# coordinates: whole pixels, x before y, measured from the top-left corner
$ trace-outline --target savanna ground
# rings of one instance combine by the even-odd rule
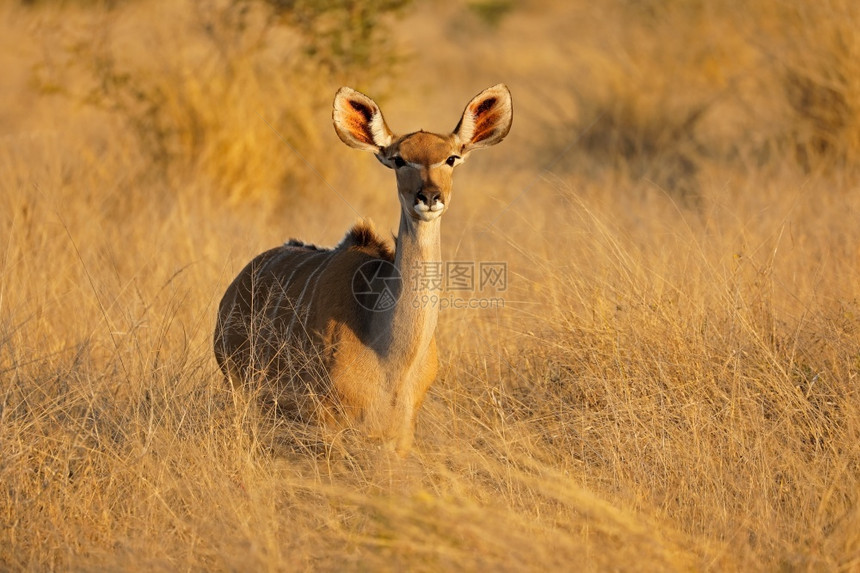
[[[479,0],[441,5],[423,0],[364,3],[139,0],[120,3],[41,1],[0,6],[0,568],[7,570],[341,570],[859,570],[860,562],[860,8],[852,1],[574,2]],[[391,172],[337,141],[329,117],[335,88],[348,84],[378,99],[393,130],[451,130],[470,96],[502,80],[514,96],[514,126],[507,140],[458,169],[453,205],[442,226],[446,260],[507,263],[505,308],[443,311],[439,324],[440,374],[420,414],[414,450],[404,462],[390,461],[356,444],[306,452],[266,446],[268,420],[254,418],[248,402],[229,393],[215,365],[210,343],[217,301],[236,272],[255,254],[292,236],[330,246],[360,217],[371,217],[382,231],[396,228],[398,213]]]

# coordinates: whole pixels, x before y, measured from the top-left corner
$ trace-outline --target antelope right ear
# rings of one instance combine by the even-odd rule
[[[485,90],[473,98],[466,107],[460,120],[453,133],[461,145],[461,153],[463,157],[472,150],[497,144],[508,134],[512,123],[512,99],[508,88],[503,84],[498,84]]]
[[[372,152],[378,154],[381,149],[389,146],[395,137],[387,126],[378,105],[369,97],[348,87],[341,87],[336,94],[333,105],[333,123],[338,136],[345,143],[351,147],[358,149]]]

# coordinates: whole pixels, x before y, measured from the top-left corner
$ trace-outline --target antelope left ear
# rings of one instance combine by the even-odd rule
[[[473,98],[466,107],[460,120],[453,132],[461,146],[463,156],[473,150],[494,145],[503,140],[511,128],[513,111],[511,94],[505,84],[498,84],[485,90]]]

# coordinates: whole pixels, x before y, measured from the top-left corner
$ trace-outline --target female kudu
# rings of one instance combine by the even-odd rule
[[[294,418],[336,427],[351,426],[381,440],[404,456],[413,441],[415,416],[437,371],[435,332],[439,307],[425,304],[428,292],[414,289],[405,278],[428,263],[441,261],[440,242],[441,215],[447,210],[451,198],[453,169],[474,150],[496,144],[508,134],[512,121],[512,100],[506,85],[499,84],[480,93],[468,103],[454,131],[447,135],[419,131],[398,137],[390,131],[376,102],[351,88],[341,88],[334,97],[333,124],[340,139],[353,148],[373,152],[382,164],[395,170],[401,214],[400,224],[393,251],[368,225],[359,222],[334,249],[322,249],[295,240],[257,256],[243,269],[228,288],[220,304],[214,341],[217,362],[233,385],[254,385],[262,391],[264,399]]]

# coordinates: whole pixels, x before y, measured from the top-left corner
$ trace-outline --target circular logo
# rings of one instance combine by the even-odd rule
[[[365,309],[375,312],[381,312],[389,310],[394,307],[401,295],[402,289],[402,282],[400,273],[393,263],[379,259],[375,259],[363,263],[354,273],[352,281],[352,293],[357,303]]]

